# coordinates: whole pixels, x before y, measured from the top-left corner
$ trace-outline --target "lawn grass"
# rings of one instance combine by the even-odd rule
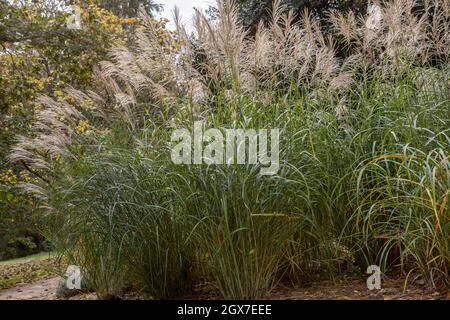
[[[39,253],[23,257],[11,259],[10,260],[0,261],[0,267],[12,265],[22,263],[32,262],[35,261],[45,260],[56,257],[56,252],[41,252]]]

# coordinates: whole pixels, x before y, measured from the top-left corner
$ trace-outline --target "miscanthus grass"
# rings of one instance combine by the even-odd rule
[[[407,283],[422,279],[429,287],[440,288],[449,285],[450,103],[450,90],[448,1],[429,1],[417,11],[417,4],[409,0],[395,0],[378,5],[380,15],[359,17],[352,14],[330,13],[331,29],[324,30],[314,15],[306,12],[298,19],[288,12],[281,1],[274,1],[271,24],[260,24],[254,37],[249,37],[240,22],[232,1],[218,1],[219,18],[213,22],[199,12],[194,18],[195,36],[189,37],[180,21],[173,42],[161,43],[155,29],[138,30],[133,45],[112,49],[110,61],[101,64],[94,90],[87,93],[68,88],[69,101],[56,101],[44,96],[41,100],[45,107],[36,120],[36,134],[31,137],[20,137],[10,160],[23,161],[50,178],[50,183],[23,186],[41,198],[49,220],[47,234],[57,249],[83,268],[90,287],[105,297],[132,286],[155,298],[168,298],[185,294],[195,285],[206,281],[213,283],[224,298],[245,299],[266,297],[281,282],[297,285],[316,278],[329,278],[348,273],[363,273],[370,264],[379,265],[386,275],[406,278]],[[170,134],[174,128],[192,128],[194,120],[204,120],[206,127],[227,128],[280,129],[280,168],[275,176],[261,176],[258,165],[175,165],[170,158]],[[89,130],[79,130],[80,122],[89,125]]]

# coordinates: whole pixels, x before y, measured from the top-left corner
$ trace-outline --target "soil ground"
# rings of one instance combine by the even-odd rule
[[[405,288],[403,279],[384,279],[380,290],[368,290],[366,284],[362,279],[347,278],[336,282],[326,281],[311,284],[307,287],[297,288],[280,287],[271,294],[269,299],[306,300],[316,299],[359,300],[405,300],[416,299],[423,300],[450,299],[450,289],[443,289],[438,292],[428,289],[424,286],[410,284]],[[59,281],[61,272],[58,267],[53,256],[49,254],[35,258],[0,263],[0,300],[53,300],[58,299],[55,292]],[[220,299],[220,295],[212,289],[211,285],[206,284],[198,287],[195,294],[185,298],[192,299]],[[93,293],[83,293],[67,299],[89,300],[98,298]],[[136,299],[143,298],[135,294],[131,293],[119,298],[126,299]]]

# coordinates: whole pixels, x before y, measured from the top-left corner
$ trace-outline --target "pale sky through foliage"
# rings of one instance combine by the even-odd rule
[[[211,5],[215,5],[215,0],[160,0],[154,2],[163,4],[163,9],[156,17],[162,17],[171,21],[166,25],[170,30],[174,30],[173,17],[173,11],[175,6],[179,7],[182,20],[186,25],[186,30],[192,30],[191,18],[194,12],[194,7],[204,10],[208,8]]]

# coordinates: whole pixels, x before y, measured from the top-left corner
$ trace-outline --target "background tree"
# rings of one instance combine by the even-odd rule
[[[314,14],[323,21],[326,21],[325,16],[326,18],[327,11],[332,10],[345,11],[352,10],[357,13],[364,13],[368,4],[369,0],[283,0],[282,2],[288,10],[292,10],[299,17],[302,12],[306,9],[310,10]],[[273,1],[271,0],[235,0],[238,7],[243,24],[250,32],[250,34],[254,34],[256,30],[258,23],[262,20],[266,22],[270,21],[270,17]],[[216,11],[212,6],[208,10],[209,16],[213,17],[216,15]]]
[[[37,179],[47,181],[45,174],[31,169],[24,163],[11,164],[5,159],[18,135],[26,135],[30,130],[32,120],[41,106],[37,99],[42,94],[58,99],[67,99],[62,90],[68,86],[84,89],[90,88],[92,82],[93,68],[97,62],[105,59],[108,49],[115,44],[124,44],[128,41],[130,33],[138,24],[137,18],[126,18],[132,15],[132,0],[127,8],[118,6],[124,11],[119,16],[111,12],[114,8],[101,7],[97,0],[70,1],[45,0],[41,1],[21,0],[8,1],[0,0],[0,260],[37,251],[44,249],[39,230],[41,216],[36,209],[39,201],[23,194],[17,186]],[[78,30],[69,29],[66,22],[69,12],[65,9],[71,2],[81,7],[82,29]],[[148,10],[155,8],[152,1],[145,1]],[[107,1],[112,5],[117,2]]]
[[[161,5],[156,3],[152,0],[97,0],[97,4],[101,7],[110,11],[114,14],[120,17],[126,18],[137,17],[140,7],[142,7],[148,14],[152,15],[152,13],[157,12],[161,9]]]

